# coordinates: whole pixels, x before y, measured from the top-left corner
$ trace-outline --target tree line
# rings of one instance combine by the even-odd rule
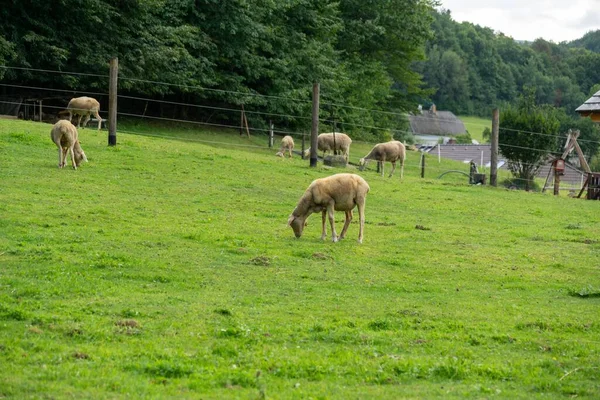
[[[50,74],[24,69],[0,69],[0,81],[4,83],[83,91],[107,91],[107,75],[109,58],[118,57],[120,66],[119,93],[183,103],[217,106],[242,106],[272,115],[248,114],[252,126],[265,127],[271,118],[278,127],[309,130],[310,103],[313,82],[321,82],[322,118],[337,122],[338,126],[360,139],[379,140],[394,136],[399,139],[406,138],[407,122],[403,115],[431,103],[460,115],[491,115],[492,108],[515,103],[523,93],[533,89],[536,103],[560,107],[568,116],[600,86],[599,31],[590,33],[578,41],[557,44],[539,39],[532,43],[520,43],[502,34],[473,24],[454,22],[449,11],[436,9],[436,0],[47,0],[6,0],[0,10],[0,65],[36,69],[82,72],[93,75]],[[213,121],[239,121],[239,115],[222,110],[183,107],[174,105],[168,110],[171,117],[202,118],[209,114]],[[147,113],[166,114],[165,105],[149,105]],[[5,94],[12,89],[0,86],[0,92]]]
[[[373,113],[365,110],[403,112],[413,108],[426,93],[419,73],[412,68],[413,61],[423,58],[424,45],[431,36],[430,27],[435,0],[398,0],[376,1],[350,0],[81,0],[7,0],[0,9],[0,65],[78,72],[106,75],[109,58],[118,57],[120,68],[119,92],[199,104],[241,105],[277,115],[276,124],[297,129],[306,128],[309,122],[298,117],[309,115],[313,82],[320,82],[324,117],[347,123],[394,129],[406,122],[393,113]],[[41,74],[30,71],[0,69],[2,82],[36,84],[50,88],[67,88],[81,91],[107,88],[103,77]],[[355,136],[371,137],[381,135],[383,130],[355,129]],[[218,112],[212,119],[234,120],[240,117]],[[267,122],[252,115],[254,126]],[[201,109],[194,111],[180,109],[182,113],[204,113]]]
[[[489,116],[493,108],[516,103],[521,95],[533,89],[535,102],[564,109],[567,114],[574,115],[575,109],[600,89],[600,31],[590,31],[580,39],[570,42],[553,43],[540,38],[532,42],[521,42],[485,27],[466,22],[460,23],[453,20],[449,10],[441,10],[432,14],[434,20],[432,24],[433,38],[426,42],[426,60],[417,64],[416,69],[423,74],[426,85],[434,90],[431,100],[441,109],[448,109],[460,115],[472,115]]]

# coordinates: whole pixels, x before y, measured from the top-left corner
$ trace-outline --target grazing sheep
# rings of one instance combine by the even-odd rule
[[[71,99],[68,104],[67,109],[68,114],[69,112],[69,121],[73,121],[72,120],[73,115],[78,115],[79,117],[77,125],[78,129],[80,126],[81,120],[84,115],[85,117],[83,124],[84,129],[90,118],[90,114],[93,114],[98,121],[98,130],[102,129],[101,128],[102,119],[99,115],[100,105],[96,99],[89,97],[83,96],[85,97],[80,97]]]
[[[294,141],[292,137],[288,135],[287,135],[282,138],[281,142],[281,146],[280,150],[275,155],[283,158],[286,150],[289,152],[290,159],[292,156],[292,151],[294,147]]]
[[[66,120],[60,120],[52,126],[51,135],[52,140],[58,147],[59,168],[66,166],[67,160],[67,153],[70,153],[73,168],[76,169],[81,163],[83,161],[88,162],[87,158],[78,140],[78,133],[76,127],[70,122]]]
[[[322,212],[322,232],[321,241],[326,238],[326,216],[328,216],[331,227],[333,242],[337,242],[338,238],[334,224],[334,211],[344,211],[346,218],[339,239],[343,239],[353,217],[352,211],[357,205],[360,219],[358,242],[362,244],[365,218],[364,213],[366,196],[370,189],[366,181],[357,174],[341,173],[324,178],[314,180],[309,186],[299,201],[288,220],[288,226],[291,226],[297,238],[301,237],[307,218],[313,213]]]
[[[323,151],[323,158],[326,153],[331,151],[334,155],[339,151],[343,154],[346,161],[347,162],[349,158],[349,152],[350,146],[352,142],[351,138],[347,135],[343,133],[335,133],[335,147],[334,144],[334,133],[322,133],[317,137],[318,150]],[[304,156],[307,157],[310,155],[310,148],[305,151]]]
[[[384,176],[384,164],[386,161],[390,161],[392,165],[392,170],[389,176],[390,178],[393,174],[396,167],[396,161],[400,160],[401,168],[401,180],[403,177],[403,171],[406,154],[406,149],[404,144],[399,141],[391,141],[389,142],[376,144],[366,157],[361,158],[359,162],[362,170],[367,165],[369,160],[375,160],[381,164],[381,176]]]

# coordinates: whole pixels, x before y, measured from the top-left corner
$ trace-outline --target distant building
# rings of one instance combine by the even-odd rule
[[[583,117],[590,117],[595,123],[600,123],[600,91],[598,91],[590,98],[584,103],[577,108],[576,111],[578,113]]]
[[[435,104],[433,104],[428,111],[424,111],[419,106],[419,113],[415,115],[408,115],[409,119],[410,129],[417,142],[424,144],[437,144],[442,138],[445,143],[453,136],[465,134],[466,130],[463,122],[450,111],[437,111]]]

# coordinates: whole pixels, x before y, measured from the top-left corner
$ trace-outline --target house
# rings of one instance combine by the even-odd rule
[[[600,90],[594,94],[594,95],[581,105],[575,110],[578,113],[583,117],[590,117],[595,123],[600,123]]]
[[[423,111],[419,106],[419,113],[415,115],[409,115],[410,132],[414,135],[417,142],[432,145],[437,144],[442,137],[446,142],[452,136],[464,134],[467,132],[463,122],[450,111],[437,111],[436,106],[433,104],[429,110]]]
[[[491,163],[491,144],[437,144],[434,146],[423,146],[422,149],[433,157],[437,157],[459,161],[465,163],[465,172],[469,172],[469,165],[472,160],[480,172],[489,171]],[[565,171],[563,176],[561,176],[561,184],[581,188],[585,179],[585,173],[581,171],[569,163],[565,163]],[[551,160],[541,166],[537,172],[536,177],[545,181],[550,171],[551,165]],[[498,156],[498,168],[507,170],[508,164],[500,152]]]

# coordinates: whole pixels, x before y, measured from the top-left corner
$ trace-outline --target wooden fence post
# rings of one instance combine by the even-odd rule
[[[421,152],[421,178],[424,178],[425,176],[425,153],[423,152]]]
[[[560,174],[557,170],[557,164],[558,160],[554,160],[554,161],[551,166],[551,170],[553,170],[554,174],[554,186],[553,195],[558,196],[560,192],[559,193],[560,187]]]
[[[274,144],[274,125],[270,119],[269,124],[269,148],[272,148]]]
[[[108,146],[115,146],[117,143],[117,138],[116,134],[117,126],[117,91],[118,69],[118,59],[116,57],[110,60],[110,68],[109,95],[108,120],[109,127],[108,142]]]
[[[318,138],[319,119],[319,107],[320,85],[317,81],[313,85],[312,113],[311,140],[310,163],[310,167],[316,167],[317,165],[318,145],[317,136]]]
[[[499,131],[499,112],[498,108],[493,109],[492,122],[491,146],[490,177],[490,184],[495,187],[497,186],[497,175],[498,153]]]

